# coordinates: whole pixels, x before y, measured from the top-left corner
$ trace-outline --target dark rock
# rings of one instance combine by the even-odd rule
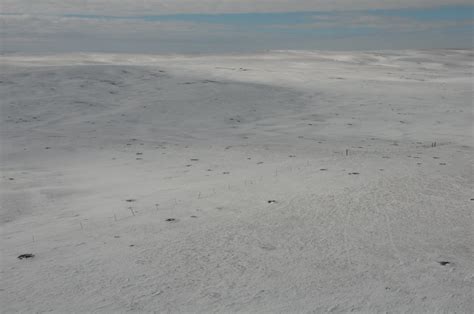
[[[32,258],[36,255],[29,253],[25,253],[27,254],[22,254],[17,257],[17,258],[21,260],[23,259],[27,259]]]

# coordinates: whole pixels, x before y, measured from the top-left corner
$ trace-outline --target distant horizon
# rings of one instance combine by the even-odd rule
[[[211,7],[203,7],[192,13],[183,4],[180,13],[168,13],[157,9],[164,0],[151,1],[149,12],[125,0],[128,5],[116,9],[106,5],[95,7],[73,5],[71,1],[64,1],[66,8],[60,9],[45,6],[30,9],[7,2],[0,14],[2,23],[1,42],[1,53],[28,53],[32,54],[84,52],[97,53],[193,54],[252,53],[277,50],[367,51],[421,49],[473,49],[474,5],[468,5],[463,1],[453,5],[451,1],[437,1],[435,6],[421,0],[419,6],[412,7],[402,1],[399,7],[391,6],[370,9],[351,4],[350,8],[336,7],[332,10],[323,10],[259,12],[259,1],[255,1],[255,12],[232,12],[196,13]],[[278,1],[282,10],[290,8],[290,1]],[[302,0],[297,2],[302,4],[307,2]]]
[[[63,56],[78,54],[82,54],[86,55],[90,54],[105,55],[137,55],[176,56],[214,56],[212,55],[221,56],[227,56],[240,55],[244,56],[249,55],[256,55],[269,53],[302,52],[314,53],[318,52],[331,53],[376,53],[391,52],[416,51],[463,51],[470,50],[474,51],[474,47],[460,47],[452,48],[446,47],[444,48],[419,48],[397,49],[371,49],[365,50],[361,49],[357,50],[340,50],[318,49],[271,49],[254,51],[240,52],[226,51],[228,52],[171,52],[167,53],[151,52],[111,52],[89,51],[54,52],[34,52],[12,51],[4,51],[0,52],[0,56],[36,56],[40,57],[42,56],[65,55]]]

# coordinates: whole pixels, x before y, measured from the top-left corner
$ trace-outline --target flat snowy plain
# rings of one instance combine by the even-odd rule
[[[339,53],[280,51],[249,55],[176,56],[83,54],[46,56],[4,56],[0,57],[1,125],[1,306],[4,313],[19,312],[262,312],[448,312],[467,313],[473,310],[473,128],[473,52],[469,50],[435,50]],[[35,258],[18,260],[18,254],[33,253]]]

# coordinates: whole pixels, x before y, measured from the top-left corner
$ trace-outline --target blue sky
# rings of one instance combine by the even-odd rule
[[[206,7],[195,8],[198,12],[188,13],[185,6],[166,12],[150,9],[135,10],[133,6],[119,10],[108,10],[108,6],[94,8],[66,7],[61,11],[43,9],[31,12],[26,8],[10,6],[10,10],[3,10],[0,16],[5,27],[2,32],[2,50],[9,52],[59,52],[82,51],[108,52],[169,53],[248,52],[275,49],[365,50],[389,49],[448,48],[472,48],[474,6],[463,3],[455,5],[424,5],[412,7],[385,7],[367,8],[335,7],[331,10],[318,11],[309,9],[301,12],[291,12],[291,3],[282,2],[285,6],[275,12],[233,12],[231,7],[225,12],[206,12]]]

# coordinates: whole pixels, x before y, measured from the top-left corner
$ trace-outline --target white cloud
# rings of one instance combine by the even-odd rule
[[[225,26],[213,24],[176,21],[146,21],[139,19],[129,19],[85,18],[47,16],[23,14],[19,15],[0,15],[0,19],[2,27],[1,33],[5,36],[20,36],[25,35],[38,36],[52,34],[69,34],[74,33],[86,36],[91,35],[105,35],[112,36],[119,35],[124,37],[139,33],[141,35],[162,33],[185,32],[191,32],[195,33],[201,30],[223,30]]]
[[[203,51],[210,39],[224,43],[229,37],[234,37],[235,33],[232,29],[224,25],[175,21],[146,21],[138,19],[78,18],[22,14],[20,15],[0,15],[0,52],[21,52],[34,53],[38,52],[45,53],[80,51],[135,52],[190,52]]]
[[[261,12],[318,11],[326,11],[341,10],[345,11],[358,10],[383,9],[410,8],[460,4],[471,5],[472,0],[2,0],[0,6],[1,13],[48,14],[85,14],[108,15],[154,15],[188,13],[228,13]]]
[[[344,28],[349,29],[360,28],[399,32],[404,31],[420,31],[440,28],[444,28],[470,25],[474,25],[474,20],[470,20],[430,21],[422,21],[410,18],[391,16],[373,15],[364,13],[350,12],[340,12],[342,13],[327,15],[318,15],[313,17],[313,22],[301,24],[281,25],[270,25],[269,28],[284,29],[321,29]]]

